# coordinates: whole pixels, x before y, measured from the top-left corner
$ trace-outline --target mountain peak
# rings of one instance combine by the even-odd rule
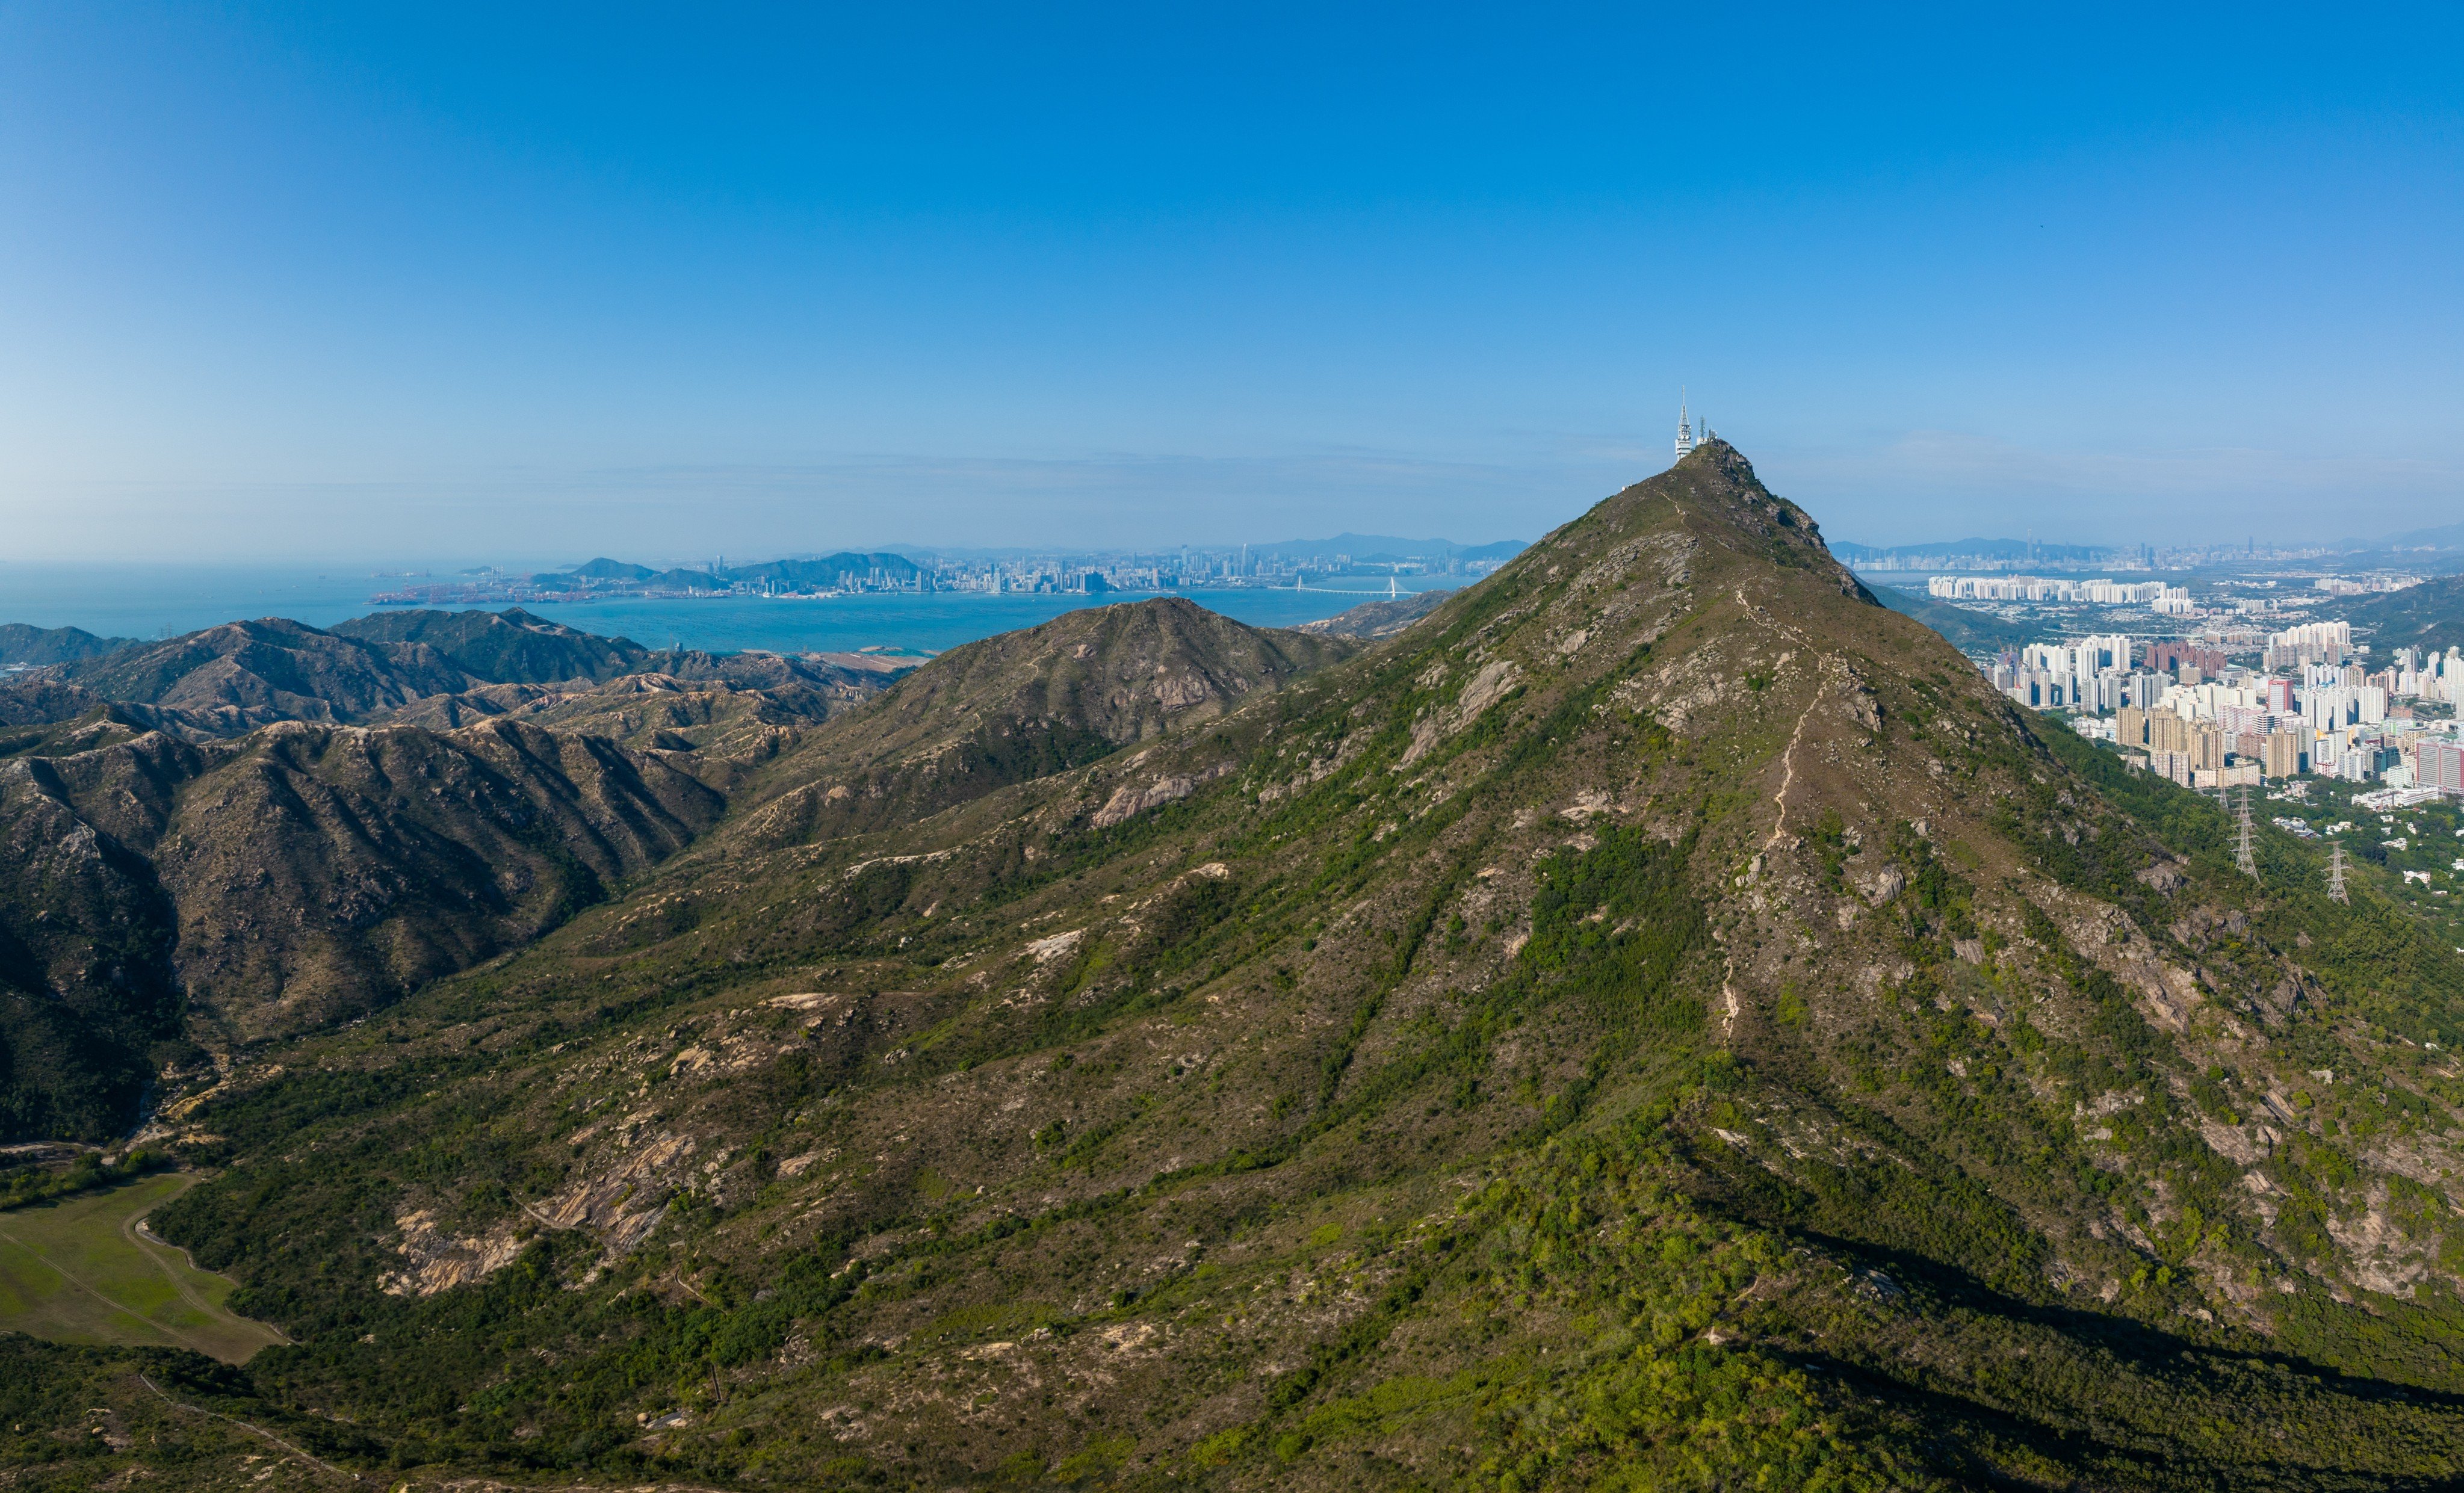
[[[605,1476],[831,1485],[979,1485],[997,1480],[1314,1487],[1470,1482],[1502,1486],[2432,1486],[2464,1459],[2464,1370],[2435,1349],[2464,1309],[2452,1183],[2464,965],[2375,894],[2360,861],[2349,905],[2325,900],[2312,849],[2261,828],[2262,883],[2233,868],[2226,815],[2002,699],[1943,639],[1871,599],[1732,445],[1710,439],[1674,467],[1606,498],[1401,634],[1361,649],[1239,625],[1171,599],[1089,610],[950,652],[781,753],[694,848],[602,871],[616,894],[517,952],[227,1078],[178,1120],[229,1169],[153,1213],[156,1230],[240,1278],[297,1341],[252,1380],[297,1425],[346,1422],[361,1460],[537,1468],[538,1448],[592,1448]],[[283,792],[304,802],[444,780],[443,746],[319,729],[285,742]],[[216,801],[74,764],[0,774],[46,855],[77,808]],[[269,789],[182,876],[247,895]],[[94,985],[98,944],[17,922],[51,968]],[[356,871],[312,889],[349,916],[380,883]],[[600,781],[657,772],[657,755],[608,760]]]

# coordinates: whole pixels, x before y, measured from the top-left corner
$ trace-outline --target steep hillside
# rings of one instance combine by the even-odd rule
[[[2464,575],[2438,578],[2353,606],[2343,615],[2371,639],[2380,655],[2406,647],[2442,651],[2464,646]]]
[[[348,721],[402,706],[418,697],[458,690],[470,682],[462,670],[424,645],[369,643],[281,619],[271,618],[224,626],[61,667],[60,677],[109,700],[166,707],[232,734],[279,719]]]
[[[184,1035],[221,1047],[297,1031],[374,1008],[425,982],[522,943],[681,847],[719,816],[722,798],[664,754],[631,752],[605,740],[495,721],[461,733],[279,725],[233,742],[188,743],[105,718],[0,766],[0,980],[17,994],[17,1018],[49,1035],[8,1034],[9,1092],[60,1091],[50,1107],[10,1100],[8,1138],[52,1133],[98,1139],[123,1131],[134,1115],[136,1088]]]
[[[786,654],[759,650],[718,654],[693,649],[657,651],[646,657],[644,671],[667,676],[690,686],[720,685],[738,692],[760,692],[781,708],[818,721],[869,699],[917,667],[915,659],[854,654]]]
[[[77,627],[42,628],[13,623],[0,626],[0,666],[47,666],[101,656],[137,644],[135,639],[99,637]]]
[[[125,1133],[158,1067],[185,1060],[180,1002],[168,960],[172,912],[145,859],[96,831],[59,798],[41,759],[14,757],[0,763],[0,1139],[12,1141],[47,1136],[99,1140]]]
[[[700,754],[692,770],[715,786],[732,789],[751,767],[788,751],[813,728],[872,698],[915,666],[912,661],[850,655],[791,656],[766,652],[725,654],[682,650],[645,654],[639,662],[655,667],[593,685],[583,679],[557,684],[495,683],[421,699],[382,715],[384,721],[447,731],[495,717],[516,717],[551,730],[608,737],[630,747]]]
[[[45,672],[30,672],[0,682],[0,725],[11,728],[54,727],[96,712],[114,709],[111,703],[93,692],[60,682]]]
[[[2310,848],[2263,832],[2256,883],[2233,872],[2218,811],[2015,711],[1933,633],[1878,605],[1731,448],[1710,441],[1670,472],[1615,495],[1387,644],[1236,702],[1172,686],[1183,617],[1093,614],[1107,683],[1092,692],[1050,631],[956,651],[840,723],[690,854],[532,946],[184,1101],[157,1134],[228,1166],[153,1220],[298,1341],[214,1382],[211,1402],[373,1479],[804,1486],[2431,1488],[2464,1468],[2460,1164],[2464,964],[2382,899],[2366,867],[2349,905],[2325,900]],[[28,1400],[152,1415],[133,1360],[57,1352],[17,1366]],[[1001,719],[1031,763],[942,795]],[[220,1454],[143,1464],[168,1489],[237,1473]],[[840,809],[879,786],[900,814]]]
[[[639,670],[649,650],[626,639],[601,637],[549,622],[517,607],[502,612],[417,610],[380,612],[337,624],[331,630],[336,636],[370,642],[424,645],[449,665],[478,681],[495,684],[543,685],[577,680],[601,682]]]
[[[1954,647],[1969,653],[1990,653],[2041,640],[2036,631],[1976,609],[1946,603],[1918,591],[1884,583],[1873,589],[1878,601],[1940,634]]]
[[[778,768],[743,797],[727,853],[802,844],[908,824],[1001,789],[1090,762],[1168,730],[1214,718],[1249,694],[1281,686],[1351,651],[1348,643],[1243,625],[1177,597],[1075,611],[1037,627],[971,644],[942,654]]]
[[[512,716],[553,730],[605,736],[631,747],[699,752],[712,758],[733,761],[775,756],[798,732],[826,717],[827,701],[816,703],[802,690],[779,692],[803,709],[793,708],[769,691],[737,689],[720,681],[686,681],[662,672],[627,675],[583,692],[531,685],[487,685],[455,694],[430,697],[388,715],[388,721],[447,730],[499,716]]]

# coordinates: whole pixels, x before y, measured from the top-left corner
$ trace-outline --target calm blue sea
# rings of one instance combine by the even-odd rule
[[[1074,608],[1133,597],[937,593],[923,595],[866,595],[819,600],[743,598],[608,602],[530,607],[538,614],[593,633],[626,636],[651,648],[677,646],[723,651],[746,648],[835,651],[872,646],[934,652],[1001,632],[1037,625]],[[403,582],[353,569],[0,563],[0,622],[85,628],[99,635],[153,639],[239,619],[279,616],[321,626],[375,611],[367,597]],[[1196,603],[1254,626],[1287,626],[1326,617],[1375,597],[1320,591],[1228,589],[1186,593]]]

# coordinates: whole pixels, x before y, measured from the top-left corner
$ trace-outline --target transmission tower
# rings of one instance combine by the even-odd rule
[[[2341,903],[2348,903],[2349,899],[2344,878],[2345,862],[2341,841],[2332,845],[2328,895]]]
[[[2237,816],[2236,867],[2255,881],[2259,876],[2253,850],[2252,823],[2248,784],[2241,787]]]

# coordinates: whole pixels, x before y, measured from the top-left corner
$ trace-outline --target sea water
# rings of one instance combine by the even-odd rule
[[[614,599],[574,604],[522,604],[535,614],[588,632],[627,638],[651,648],[681,647],[713,650],[847,651],[868,648],[932,653],[998,633],[1036,626],[1073,609],[1140,599],[1139,592],[998,594],[943,591],[927,593],[870,593],[824,598]],[[152,640],[236,620],[279,616],[320,626],[383,610],[368,602],[372,593],[403,584],[400,580],[347,567],[246,567],[0,563],[0,621],[82,628],[101,636]],[[1383,589],[1356,580],[1351,590],[1239,587],[1180,592],[1199,604],[1257,626],[1293,626],[1383,597]]]

